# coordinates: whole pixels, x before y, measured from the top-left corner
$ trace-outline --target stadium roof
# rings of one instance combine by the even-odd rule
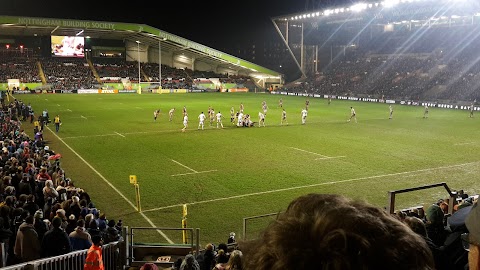
[[[195,58],[195,61],[205,62],[210,65],[223,67],[234,70],[252,77],[261,78],[281,78],[282,74],[217,50],[147,25],[138,24],[98,21],[76,20],[54,18],[26,17],[0,16],[0,32],[2,36],[45,36],[56,35],[75,36],[80,34],[85,37],[89,37],[95,39],[108,39],[128,41],[134,42],[139,41],[143,44],[153,48],[159,48],[161,42],[161,50],[163,51],[183,53],[187,57]]]

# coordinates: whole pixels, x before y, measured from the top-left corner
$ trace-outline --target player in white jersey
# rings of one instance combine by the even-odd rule
[[[183,122],[184,128],[183,126],[182,132],[186,132],[185,131],[188,126],[188,114],[185,114],[183,118]]]
[[[286,125],[288,125],[287,117],[287,113],[286,113],[285,109],[283,109],[281,119],[281,124],[282,126],[285,122]]]
[[[429,108],[427,104],[425,104],[424,109],[424,113],[423,118],[428,118],[429,110]]]
[[[258,127],[262,127],[261,126],[265,127],[265,115],[261,112],[260,111],[258,115],[259,117],[259,123]]]
[[[153,114],[154,116],[154,121],[156,122],[157,119],[160,113],[160,109],[156,109],[158,110],[155,110]]]
[[[472,103],[469,108],[470,113],[469,116],[471,118],[475,117],[474,116],[474,104]]]
[[[389,105],[389,119],[392,119],[393,117],[393,106],[391,105]]]
[[[268,107],[265,101],[262,106],[262,108],[264,115],[268,115],[267,114]]]
[[[226,118],[221,114],[220,110],[216,115],[217,127],[218,129],[220,125],[222,129],[223,128],[224,128],[222,121],[223,118]]]
[[[355,121],[356,124],[357,122],[355,109],[352,107],[351,106],[351,111],[350,118],[346,121],[348,122],[352,121],[350,120],[352,119],[356,120]]]
[[[243,126],[244,114],[241,112],[239,112],[237,116],[237,125],[238,127],[242,127]]]
[[[174,114],[175,108],[173,108],[169,110],[169,121],[172,121],[173,120],[173,116]]]
[[[306,120],[308,112],[305,107],[301,112],[302,125],[303,124],[307,123],[306,122]]]
[[[205,114],[202,111],[201,113],[198,117],[199,121],[198,129],[200,129],[200,127],[203,131],[204,127],[204,122],[206,118]]]

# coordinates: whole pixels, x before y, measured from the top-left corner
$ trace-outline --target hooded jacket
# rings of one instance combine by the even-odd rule
[[[34,228],[33,224],[29,224],[24,221],[20,226],[17,233],[14,250],[14,254],[18,257],[24,262],[34,260],[40,258],[41,245],[36,232]]]

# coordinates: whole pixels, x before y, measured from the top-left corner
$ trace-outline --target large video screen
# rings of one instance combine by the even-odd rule
[[[73,57],[84,58],[84,47],[85,41],[84,37],[74,36],[51,36],[51,48],[52,48],[51,52],[52,56],[59,57]]]

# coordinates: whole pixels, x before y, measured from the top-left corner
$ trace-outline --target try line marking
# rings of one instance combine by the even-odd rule
[[[189,173],[177,174],[171,175],[173,177],[177,176],[181,176],[193,174],[205,173],[210,172],[216,171],[218,170],[201,171],[200,172],[193,169],[179,162],[172,159],[170,160],[177,164],[193,172]]]
[[[99,172],[89,163],[81,156],[61,138],[47,126],[47,129],[60,141],[69,149],[79,158],[107,184],[125,200],[136,212],[137,208],[125,195],[124,195],[114,186]],[[153,228],[157,227],[143,212],[139,212],[139,213]],[[161,230],[157,230],[157,232],[161,235],[171,244],[175,243],[170,239]]]
[[[343,183],[353,182],[363,180],[394,176],[412,174],[416,173],[432,171],[466,166],[467,165],[478,164],[480,161],[476,161],[467,163],[438,167],[402,172],[371,176],[364,177],[354,178],[343,180],[321,183],[306,185],[292,187],[279,189],[265,191],[239,195],[235,196],[219,198],[188,203],[185,203],[187,205],[195,205],[208,203],[222,201],[231,200],[235,199],[261,195],[281,192],[306,188]],[[145,210],[141,212],[149,212],[161,210],[178,207],[183,207],[184,203],[178,204],[166,206]]]
[[[470,144],[474,144],[477,142],[466,142],[462,143],[457,143],[453,145],[455,146],[466,145]]]
[[[344,156],[339,156],[331,157],[327,156],[312,152],[297,148],[293,147],[289,147],[292,149],[304,152],[311,154],[320,156],[320,158],[316,158],[315,160],[319,160],[330,159],[339,158],[346,157]]]

